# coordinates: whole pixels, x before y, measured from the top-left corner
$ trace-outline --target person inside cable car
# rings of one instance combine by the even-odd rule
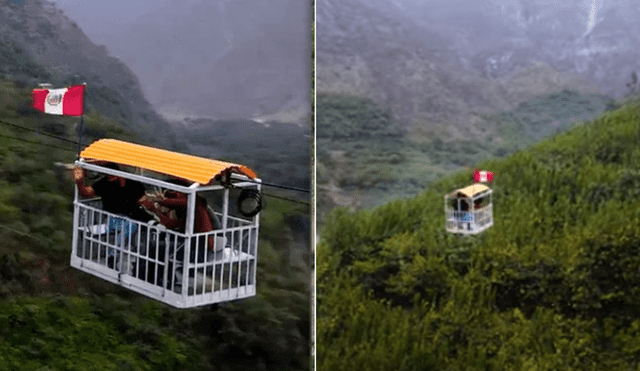
[[[482,204],[482,199],[476,199],[474,202],[474,210],[478,210],[482,208],[483,207]]]
[[[467,222],[467,229],[470,229],[470,223],[469,223],[472,219],[472,215],[469,211],[470,206],[465,196],[461,194],[458,194],[458,196],[461,200],[460,201],[460,211],[463,211],[461,212],[459,221],[462,222]]]
[[[186,228],[188,198],[186,194],[170,190],[158,193],[147,193],[140,201],[141,206],[151,215],[164,226],[169,229],[184,233]],[[207,200],[197,194],[196,199],[196,207],[194,223],[194,233],[203,233],[222,228],[221,224],[215,215],[210,214]],[[204,262],[207,255],[205,251],[205,243],[209,251],[214,251],[214,235],[205,238],[192,239],[190,253],[192,262],[195,262],[196,254],[200,263]],[[183,238],[178,238],[177,248],[173,246],[173,241],[169,241],[171,254],[175,254],[176,262],[183,262],[184,255],[180,252],[184,242]],[[150,273],[147,277],[154,277],[156,264],[148,261],[145,266],[140,266],[142,270],[141,276],[145,275],[143,271],[148,269]],[[163,255],[167,251],[163,238],[160,238],[159,249],[159,254]],[[179,266],[176,272],[176,284],[180,285],[183,270]],[[169,271],[172,271],[173,261],[169,260]],[[170,182],[182,185],[188,185],[176,180]],[[170,285],[173,278],[169,275],[167,284]],[[193,276],[193,269],[189,274]]]
[[[75,166],[74,171],[74,176],[79,195],[86,198],[99,196],[102,200],[103,210],[107,212],[128,217],[134,220],[145,223],[151,219],[147,213],[140,207],[140,200],[145,194],[145,188],[143,184],[139,182],[112,175],[106,175],[91,185],[84,185],[84,179],[86,175],[86,170]],[[108,222],[111,238],[116,238],[116,233],[122,233],[125,239],[137,231],[138,227],[135,223],[131,224],[127,221],[123,219],[115,217],[110,217]],[[109,266],[113,267],[119,258],[119,254],[111,249],[108,251],[109,256],[107,261]],[[120,170],[120,167],[114,163],[102,163],[101,166],[115,170]]]
[[[75,166],[74,171],[75,181],[78,187],[78,191],[81,196],[86,198],[99,196],[102,200],[103,210],[111,213],[123,215],[138,221],[146,222],[150,219],[148,214],[141,209],[139,202],[141,198],[145,195],[145,188],[143,184],[139,182],[112,175],[107,175],[91,185],[84,185],[84,178],[86,175],[86,170]],[[116,170],[120,170],[119,166],[114,163],[106,163],[101,166]]]
[[[179,192],[167,190],[161,195],[157,195],[147,194],[139,201],[143,208],[157,216],[161,224],[170,229],[184,233],[186,226],[187,210],[188,200],[187,195]],[[211,216],[208,210],[207,200],[200,196],[196,196],[196,212],[194,224],[194,233],[203,233],[212,231],[221,228]],[[208,249],[213,251],[214,245],[214,241],[213,236],[208,236]]]
[[[463,211],[468,211],[469,209],[469,205],[465,199],[462,199],[460,202],[460,210]]]

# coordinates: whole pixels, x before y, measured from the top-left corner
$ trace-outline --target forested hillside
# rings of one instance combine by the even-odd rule
[[[348,206],[355,209],[377,206],[397,198],[415,196],[428,184],[444,176],[457,172],[482,160],[494,157],[503,157],[533,144],[548,136],[563,132],[616,105],[608,97],[597,94],[587,94],[571,90],[563,90],[556,93],[539,95],[521,103],[511,110],[485,114],[477,130],[483,135],[472,140],[451,138],[445,126],[434,128],[427,127],[404,130],[389,108],[368,99],[345,95],[329,94],[318,94],[317,134],[318,160],[317,164],[319,197],[318,204],[318,215],[321,221],[333,206]]]
[[[300,126],[295,124],[270,121],[264,124],[250,120],[229,120],[185,119],[183,122],[187,128],[183,135],[184,140],[188,142],[192,151],[205,157],[226,160],[235,157],[237,162],[241,158],[243,164],[257,171],[266,182],[305,189],[310,189],[311,164],[310,151],[311,142],[310,133],[310,127]]]
[[[443,194],[471,183],[471,171],[461,171],[430,184],[419,197],[388,203],[375,209],[352,212],[339,207],[326,216],[317,251],[317,318],[318,370],[333,370],[628,370],[640,367],[640,149],[640,102],[637,97],[618,108],[506,158],[481,161],[477,167],[494,171],[494,226],[479,236],[457,237],[444,232]]]

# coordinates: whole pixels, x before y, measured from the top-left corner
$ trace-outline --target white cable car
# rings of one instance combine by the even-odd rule
[[[161,191],[181,196],[184,203],[182,228],[169,228],[157,222],[150,212],[147,222],[105,211],[100,197],[80,198],[77,186],[75,192],[71,265],[80,270],[178,308],[190,308],[254,296],[256,292],[256,275],[261,183],[252,170],[242,165],[207,159],[111,139],[100,139],[84,149],[75,163],[78,167],[103,175],[124,178],[124,182],[136,181],[144,185],[146,195],[162,197]],[[204,207],[214,228],[206,232],[195,232],[194,227],[200,222],[195,217],[199,207]]]
[[[465,235],[470,235],[477,234],[487,229],[493,225],[491,189],[485,185],[477,183],[445,195],[445,206],[446,228],[447,232]]]

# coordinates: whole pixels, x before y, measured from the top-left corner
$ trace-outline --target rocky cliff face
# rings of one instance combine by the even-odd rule
[[[377,0],[373,2],[361,0],[320,0],[317,5],[317,93],[347,94],[371,98],[390,107],[397,120],[409,130],[443,133],[460,138],[481,138],[485,114],[507,109],[538,94],[555,92],[565,89],[576,89],[585,92],[594,92],[598,89],[576,74],[561,73],[543,60],[531,60],[529,55],[515,55],[498,61],[523,61],[519,66],[496,76],[485,73],[485,61],[495,57],[495,48],[506,46],[486,41],[483,49],[477,48],[470,52],[462,46],[478,44],[478,35],[498,12],[486,14],[482,22],[470,21],[479,18],[470,10],[467,28],[450,20],[445,22],[448,18],[458,19],[459,15],[451,14],[432,20],[421,12],[429,8],[410,7],[410,1]],[[485,41],[507,32],[494,25],[484,35]],[[490,53],[482,59],[480,52]]]
[[[640,31],[640,3],[628,0],[570,0],[561,2],[549,0],[491,0],[486,7],[469,7],[470,2],[457,1],[466,5],[446,13],[440,10],[434,12],[424,4],[409,0],[403,3],[405,11],[411,9],[412,20],[427,29],[438,30],[440,34],[449,39],[455,52],[467,67],[473,68],[487,78],[501,78],[535,63],[544,63],[561,72],[573,72],[596,84],[602,92],[619,98],[629,93],[627,85],[632,72],[640,70],[640,40],[638,36]]]
[[[51,72],[54,81],[42,81],[62,84],[87,83],[87,106],[98,110],[106,116],[120,121],[146,136],[150,141],[172,147],[175,143],[175,136],[169,124],[158,115],[144,97],[137,78],[126,65],[117,59],[109,56],[105,47],[93,44],[86,36],[80,28],[51,3],[45,0],[0,0],[0,34],[3,42],[13,42],[23,49],[37,62]]]

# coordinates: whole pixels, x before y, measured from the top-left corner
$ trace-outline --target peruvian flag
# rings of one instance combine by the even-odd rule
[[[474,181],[477,182],[486,182],[491,183],[493,179],[493,172],[475,170],[473,174]]]
[[[84,112],[84,102],[85,84],[75,85],[60,89],[34,89],[32,95],[32,107],[37,110],[49,114],[71,116],[82,116]]]

